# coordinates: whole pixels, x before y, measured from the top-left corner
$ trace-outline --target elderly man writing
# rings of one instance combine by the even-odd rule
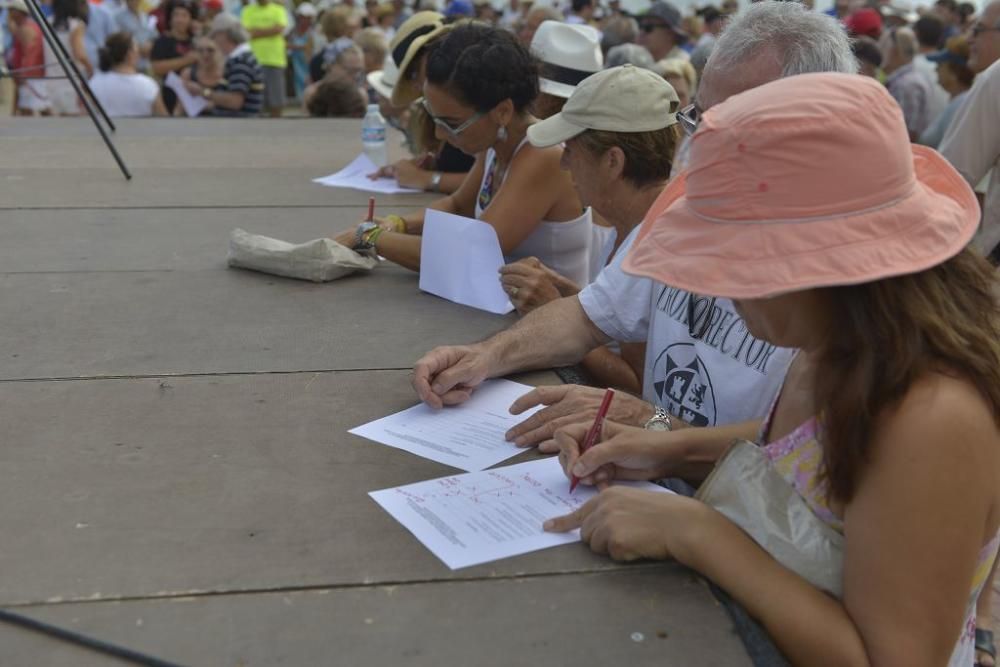
[[[526,369],[572,364],[608,340],[646,342],[642,400],[618,394],[608,419],[655,429],[673,429],[680,475],[695,478],[708,469],[732,439],[723,433],[706,441],[699,429],[683,429],[682,425],[711,426],[734,425],[761,418],[784,375],[792,353],[753,338],[729,301],[709,299],[624,274],[616,260],[578,295],[555,300],[534,311],[511,328],[477,345],[436,348],[416,363],[413,384],[423,401],[434,407],[464,402],[484,379]],[[764,2],[753,5],[723,33],[707,65],[695,106],[681,120],[692,131],[700,109],[708,108],[739,92],[785,76],[818,71],[856,72],[856,65],[845,32],[831,18],[807,11],[795,3]],[[559,426],[594,419],[603,391],[570,385],[537,388],[511,406],[515,414],[541,403],[548,406],[512,430],[507,436],[522,447],[541,443],[542,451],[555,451],[549,440]],[[646,216],[659,215],[659,204],[653,204]],[[619,254],[633,243],[630,235]]]

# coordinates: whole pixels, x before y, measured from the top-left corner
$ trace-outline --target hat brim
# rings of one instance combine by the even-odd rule
[[[554,81],[543,77],[539,77],[539,88],[540,92],[561,98],[568,99],[576,89],[576,86]]]
[[[530,143],[536,147],[543,148],[558,145],[586,131],[588,128],[566,121],[562,113],[558,113],[546,119],[530,125],[527,130],[527,136]]]
[[[397,108],[404,108],[408,106],[422,95],[422,90],[415,85],[409,74],[409,69],[417,54],[431,41],[445,34],[454,28],[455,24],[441,25],[432,31],[413,40],[398,68],[398,77],[390,99],[393,106]]]
[[[369,73],[366,78],[369,85],[381,96],[387,99],[391,99],[393,93],[394,87],[386,84],[383,79],[384,70],[378,70]]]
[[[706,219],[693,210],[685,196],[686,176],[682,173],[669,184],[662,197],[665,209],[661,215],[645,222],[623,264],[624,271],[698,294],[736,299],[760,299],[813,288],[860,284],[917,272],[936,266],[959,253],[972,239],[979,225],[980,213],[975,194],[959,173],[939,153],[922,146],[912,146],[916,185],[908,196],[890,205],[844,217],[778,222],[734,222]]]

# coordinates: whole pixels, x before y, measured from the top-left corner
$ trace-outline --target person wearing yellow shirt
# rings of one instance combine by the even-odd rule
[[[281,4],[268,0],[259,0],[244,7],[241,14],[241,22],[250,35],[250,47],[263,72],[264,85],[264,106],[272,117],[280,117],[285,103],[285,71],[287,67],[286,45],[284,35],[288,22],[285,8]]]

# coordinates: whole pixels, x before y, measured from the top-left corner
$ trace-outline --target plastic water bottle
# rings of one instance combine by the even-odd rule
[[[367,108],[367,112],[362,125],[362,141],[364,154],[378,167],[387,166],[388,160],[386,138],[386,130],[387,124],[384,118],[380,113],[378,104],[370,104]]]

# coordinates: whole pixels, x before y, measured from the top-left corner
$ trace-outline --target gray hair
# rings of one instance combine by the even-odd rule
[[[607,54],[604,65],[605,69],[616,67],[627,64],[646,69],[653,69],[655,62],[652,56],[647,49],[636,44],[621,44],[610,49]]]
[[[809,10],[797,2],[781,2],[767,0],[751,5],[732,20],[719,38],[705,68],[728,70],[737,68],[763,53],[772,54],[782,65],[782,77],[801,74],[823,72],[857,73],[858,65],[850,47],[850,41],[844,28],[832,17]]]
[[[625,16],[613,17],[604,27],[601,42],[601,50],[606,54],[610,49],[622,44],[637,42],[639,31],[639,27],[637,21],[633,18]]]
[[[223,34],[232,42],[237,45],[242,44],[248,41],[249,36],[246,30],[242,25],[239,19],[232,15],[223,13],[216,16],[212,21],[209,33],[210,37],[219,34]]]

